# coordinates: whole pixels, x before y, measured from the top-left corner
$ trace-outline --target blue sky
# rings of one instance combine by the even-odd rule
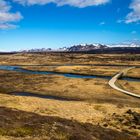
[[[78,0],[77,1],[71,0],[1,0],[0,3],[0,51],[3,50],[8,51],[28,49],[35,48],[57,48],[66,46],[70,46],[74,44],[89,43],[102,43],[106,44],[124,42],[122,41],[138,39],[140,38],[140,0],[84,0],[86,1]]]

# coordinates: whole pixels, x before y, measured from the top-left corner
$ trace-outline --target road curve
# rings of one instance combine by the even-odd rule
[[[138,98],[140,98],[140,95],[127,91],[120,88],[116,86],[116,84],[117,80],[123,76],[131,69],[136,68],[134,67],[129,67],[131,68],[127,68],[121,71],[117,74],[109,81],[109,85],[114,89],[124,93],[131,96]]]

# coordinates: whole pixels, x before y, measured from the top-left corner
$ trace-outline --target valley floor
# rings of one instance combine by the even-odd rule
[[[108,79],[96,78],[91,79],[71,78],[53,74],[54,75],[47,75],[29,74],[10,71],[0,70],[0,139],[5,140],[86,140],[140,140],[140,99],[134,98],[126,95],[111,88],[108,84]],[[132,55],[130,60],[127,55],[125,56],[114,55],[109,56],[105,55],[87,55],[81,54],[71,56],[72,60],[69,55],[55,54],[17,54],[15,55],[5,56],[0,56],[0,61],[1,65],[22,65],[23,68],[30,70],[45,71],[51,71],[63,73],[70,73],[94,75],[107,76],[112,76],[125,67],[121,66],[91,66],[76,65],[79,64],[105,64],[132,65]],[[134,91],[135,93],[140,94],[140,82],[133,81],[119,80],[118,84],[129,91]],[[140,78],[139,68],[129,71],[127,77]],[[140,66],[139,55],[138,55],[133,62],[134,65]],[[55,66],[51,67],[45,66],[30,66],[33,65],[49,65],[58,64],[63,66]],[[49,98],[38,97],[34,97],[34,94],[43,95],[47,95]],[[21,93],[31,93],[27,96],[20,96]],[[76,64],[74,65],[64,66],[65,64]],[[13,94],[17,92],[17,96]],[[91,61],[88,61],[90,57]],[[24,65],[30,65],[28,66],[23,66]]]

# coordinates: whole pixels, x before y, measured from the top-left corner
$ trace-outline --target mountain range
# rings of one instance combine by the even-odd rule
[[[84,44],[74,45],[70,47],[63,47],[55,50],[50,48],[44,48],[25,50],[18,51],[18,52],[25,53],[30,53],[47,52],[88,52],[97,53],[95,52],[99,53],[102,52],[100,53],[106,52],[104,53],[112,52],[113,49],[113,52],[117,50],[119,52],[127,52],[127,51],[131,53],[131,50],[133,54],[133,49],[135,53],[137,49],[139,53],[140,47],[140,41],[133,41],[133,42],[128,41],[126,42],[115,44],[107,44],[109,45],[101,44]],[[17,53],[15,52],[17,51],[13,52],[11,53]],[[3,52],[2,50],[1,52]]]
[[[131,42],[125,42],[117,44],[107,44],[109,45],[101,44],[82,44],[76,45],[69,47],[65,47],[58,49],[58,51],[73,52],[78,52],[91,51],[95,51],[100,50],[100,51],[104,50],[117,49],[117,48],[122,50],[123,48],[125,49],[140,48],[140,43],[139,41],[135,42],[137,41],[133,42],[135,41]]]

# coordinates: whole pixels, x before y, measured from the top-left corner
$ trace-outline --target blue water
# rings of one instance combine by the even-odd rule
[[[75,74],[71,74],[61,73],[55,72],[41,71],[35,71],[23,69],[19,66],[4,66],[0,65],[0,70],[4,70],[13,71],[29,74],[34,74],[49,75],[59,75],[64,76],[70,78],[83,78],[88,79],[99,78],[106,79],[108,80],[112,78],[109,76],[99,76],[89,75]],[[132,81],[140,82],[140,79],[134,78],[122,78],[123,80]]]
[[[61,73],[55,72],[41,71],[35,71],[23,69],[18,66],[0,66],[0,70],[6,70],[19,72],[29,74],[34,74],[49,75],[60,75],[71,78],[86,78],[84,79],[88,78],[91,79],[96,78],[100,78],[109,79],[112,77],[108,76],[101,76],[87,75],[77,74],[73,74]]]

